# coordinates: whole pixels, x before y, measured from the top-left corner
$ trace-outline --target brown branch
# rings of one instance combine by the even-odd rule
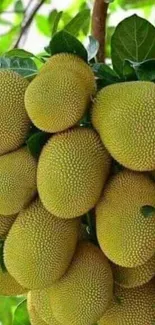
[[[92,17],[92,34],[97,41],[98,39],[99,45],[99,50],[97,56],[99,62],[104,62],[105,60],[105,47],[106,29],[106,23],[108,7],[109,4],[107,3],[103,0],[95,0]]]
[[[44,4],[45,0],[41,0],[39,4],[37,4],[33,11],[27,20],[24,22],[22,27],[21,30],[20,34],[14,46],[14,48],[17,48],[18,47],[21,40],[24,34],[26,33],[30,26],[36,14],[43,4]]]

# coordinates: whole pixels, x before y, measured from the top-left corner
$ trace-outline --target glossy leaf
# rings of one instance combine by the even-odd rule
[[[139,62],[143,61],[147,59],[151,59],[155,57],[155,27],[150,23],[146,20],[136,15],[132,16],[124,20],[117,26],[115,31],[112,37],[111,44],[111,49],[112,61],[114,69],[118,74],[123,75],[123,68],[124,60],[127,59],[135,62]]]
[[[55,34],[51,41],[49,45],[46,49],[46,51],[52,55],[59,53],[70,53],[78,55],[86,61],[87,61],[88,57],[86,49],[84,47],[81,42],[72,35],[66,31],[64,30]]]

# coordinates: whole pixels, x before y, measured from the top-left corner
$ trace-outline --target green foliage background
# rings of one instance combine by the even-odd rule
[[[58,12],[56,8],[47,15],[44,15],[41,9],[33,18],[38,31],[38,42],[39,36],[43,35],[48,37],[50,41],[55,32],[64,29],[64,32],[53,37],[52,43],[48,46],[48,43],[43,45],[42,53],[35,53],[35,55],[29,52],[14,50],[10,52],[6,55],[5,53],[13,49],[18,39],[21,32],[23,21],[26,17],[25,7],[22,0],[0,0],[0,67],[10,67],[25,76],[29,76],[29,78],[37,73],[37,69],[43,62],[48,53],[53,54],[55,50],[61,52],[61,47],[59,50],[59,44],[66,47],[65,39],[67,31],[71,34],[67,37],[75,37],[84,42],[90,33],[91,17],[91,10],[94,0],[87,1],[83,0],[73,0],[71,6],[64,12]],[[117,82],[122,78],[129,78],[145,80],[155,80],[155,60],[150,60],[155,58],[155,47],[152,47],[152,43],[155,37],[155,30],[145,22],[139,21],[140,28],[145,32],[149,28],[149,38],[146,37],[148,44],[144,43],[144,49],[139,46],[139,52],[134,53],[134,37],[132,38],[132,34],[136,31],[132,29],[134,18],[138,24],[138,19],[134,17],[126,23],[130,37],[132,40],[128,39],[123,27],[116,31],[113,40],[112,54],[111,51],[111,38],[117,23],[116,17],[119,17],[119,13],[122,15],[132,9],[132,13],[142,14],[145,18],[149,20],[154,4],[154,0],[115,0],[110,5],[107,23],[107,34],[106,55],[107,59],[112,57],[114,71],[107,65],[95,63],[92,68],[99,78],[101,87],[108,84]],[[0,296],[0,325],[30,325],[27,313],[25,297],[4,297]],[[87,60],[87,53],[83,47],[73,38],[67,51],[72,51],[71,44],[77,49],[78,54]],[[38,138],[44,143],[44,136],[47,140],[48,134],[45,135],[40,132],[36,135],[33,134],[32,137],[28,142],[30,148],[33,151],[34,144]],[[90,38],[89,43],[88,59],[90,60],[95,56],[97,49],[97,45],[94,40]],[[119,48],[117,33],[121,36],[122,44]],[[119,58],[119,50],[125,61],[125,65]],[[4,15],[7,11],[11,18],[7,20]],[[50,5],[53,0],[45,0],[45,3]],[[6,33],[1,33],[2,27],[6,27]],[[151,51],[146,57],[145,49],[147,53],[150,46]],[[47,53],[43,50],[45,46]],[[39,147],[36,153],[39,154]],[[129,44],[129,52],[127,47]],[[127,49],[128,54],[124,50]],[[143,35],[144,38],[148,35]]]

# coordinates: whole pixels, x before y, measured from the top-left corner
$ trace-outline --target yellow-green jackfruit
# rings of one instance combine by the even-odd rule
[[[54,135],[48,142],[43,149],[39,160],[37,176],[37,184],[40,197],[46,209],[58,217],[71,218],[79,216],[87,212],[94,207],[100,196],[103,187],[108,175],[111,160],[109,155],[103,146],[97,134],[94,130],[80,127]]]
[[[97,324],[100,325],[153,325],[155,318],[155,281],[153,280],[143,286],[141,286],[136,288],[130,289],[123,288],[119,286],[115,285],[114,296],[113,301],[101,319]]]
[[[18,213],[20,210],[30,202],[36,193],[36,170],[37,164],[35,160],[29,152],[27,148],[23,147],[24,148],[18,149],[19,150],[4,155],[0,157],[0,214],[5,215],[10,215]]]
[[[143,264],[154,255],[155,247],[155,218],[153,214],[147,217],[143,214],[142,209],[145,206],[151,206],[155,207],[155,184],[147,175],[140,173],[127,170],[124,170],[113,177],[109,182],[106,187],[102,197],[96,208],[96,216],[97,236],[101,248],[108,258],[116,264],[126,267],[135,267]]]
[[[43,67],[43,71],[31,82],[26,91],[25,96],[25,102],[27,113],[34,124],[39,128],[47,132],[58,132],[69,128],[76,124],[83,116],[89,103],[91,102],[91,98],[94,94],[96,88],[95,79],[91,69],[86,63],[79,58],[75,57],[72,61],[72,56],[68,55],[66,60],[64,55],[65,54],[57,56],[51,58],[49,63]]]
[[[49,213],[43,206],[39,199],[37,199],[29,206],[20,212],[9,233],[5,242],[4,249],[4,259],[6,267],[10,273],[20,284],[29,289],[39,289],[49,287],[64,274],[70,263],[75,250],[78,236],[79,224],[79,219],[65,220],[57,218]]]
[[[155,275],[155,255],[152,256],[154,257],[152,257],[144,264],[134,268],[128,268],[122,267],[118,265],[112,263],[111,265],[114,277],[115,282],[121,286],[124,287],[129,288],[133,288],[144,284],[150,281]]]
[[[0,94],[1,92],[0,101],[0,155],[4,154],[11,151],[18,149],[24,142],[27,136],[29,130],[30,124],[30,120],[26,111],[24,103],[24,97],[26,89],[29,84],[27,80],[15,72],[9,70],[5,70],[1,69],[0,72]]]
[[[113,281],[111,269],[107,259],[98,247],[90,243],[81,242],[78,246],[72,262],[65,275],[56,283],[51,288],[51,304],[53,313],[55,317],[61,324],[70,325],[87,325],[94,324],[103,314],[106,310],[112,298],[113,290]]]
[[[98,94],[93,107],[92,116],[92,121],[94,126],[99,133],[104,144],[112,156],[120,163],[126,167],[138,171],[147,171],[155,169],[155,147],[154,143],[155,125],[155,85],[153,82],[143,81],[134,81],[130,82],[119,83],[105,87]]]

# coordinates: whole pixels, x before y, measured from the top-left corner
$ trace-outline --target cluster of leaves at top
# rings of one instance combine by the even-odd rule
[[[38,73],[38,67],[48,59],[52,55],[63,52],[76,54],[87,62],[89,62],[97,78],[98,88],[99,89],[108,85],[120,82],[135,80],[144,80],[155,81],[155,27],[146,20],[135,15],[132,16],[124,20],[117,26],[111,39],[111,54],[112,66],[102,63],[96,63],[96,55],[98,51],[98,43],[93,37],[89,36],[89,44],[87,50],[80,41],[75,37],[77,30],[81,28],[81,23],[84,19],[84,12],[80,12],[70,23],[67,28],[57,32],[58,21],[61,17],[60,13],[55,19],[55,23],[53,26],[53,35],[49,44],[45,49],[45,55],[38,57],[31,53],[20,49],[14,49],[6,53],[0,57],[0,68],[14,70],[26,78],[32,80],[34,76]],[[37,130],[37,128],[32,125],[31,131],[27,139],[27,143],[32,154],[36,157],[38,157],[44,144],[45,144],[49,136],[47,133]],[[16,309],[14,320],[14,325],[18,323],[19,315],[25,306],[24,302]],[[82,123],[86,125],[89,123],[89,115],[83,117]],[[26,325],[29,323],[27,315],[23,321]],[[145,209],[144,213],[148,214],[149,210]],[[89,215],[87,220],[89,223]],[[93,226],[90,223],[90,228]]]

